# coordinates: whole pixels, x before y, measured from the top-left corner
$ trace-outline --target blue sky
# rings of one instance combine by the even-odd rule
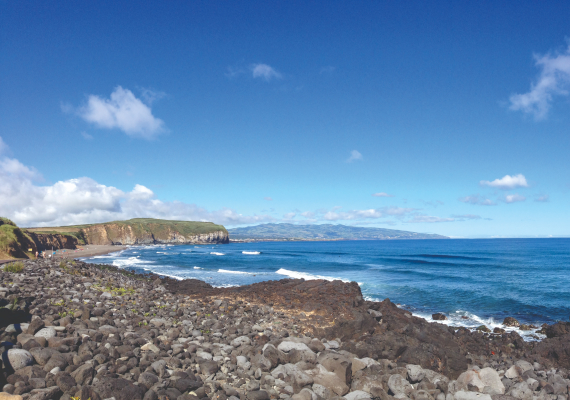
[[[570,8],[566,2],[422,2],[166,2],[121,2],[73,3],[0,1],[0,212],[23,226],[46,226],[140,217],[210,220],[230,226],[268,222],[339,223],[437,233],[457,237],[569,236],[570,163],[569,158]]]

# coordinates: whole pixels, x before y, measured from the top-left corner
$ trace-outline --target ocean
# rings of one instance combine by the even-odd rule
[[[473,328],[484,324],[492,329],[500,325],[505,317],[511,316],[526,324],[541,325],[559,320],[567,321],[570,315],[570,239],[555,239],[399,240],[387,241],[281,242],[235,243],[224,245],[177,245],[133,246],[116,253],[84,259],[90,262],[112,265],[140,272],[151,272],[179,279],[188,278],[200,279],[218,287],[245,285],[261,281],[294,278],[357,281],[366,299],[380,301],[386,298],[417,315],[431,321],[431,314],[438,312],[448,315],[447,325]],[[530,340],[543,337],[531,331],[518,331],[525,339]]]

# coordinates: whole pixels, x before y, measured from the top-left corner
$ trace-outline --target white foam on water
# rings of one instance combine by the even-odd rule
[[[158,254],[167,254],[167,252],[155,252]]]
[[[222,256],[226,254],[224,253],[216,252],[212,252],[209,254],[213,255]]]
[[[117,267],[122,268],[123,268],[131,266],[137,266],[143,264],[151,264],[155,263],[151,261],[141,260],[137,257],[130,257],[127,259],[119,259],[113,260],[112,266],[113,265]]]
[[[525,341],[535,341],[544,339],[547,336],[534,332],[539,329],[524,331],[514,327],[504,326],[501,321],[498,321],[491,317],[486,319],[467,311],[459,310],[457,311],[446,315],[448,319],[446,320],[433,320],[432,315],[418,312],[412,312],[413,315],[424,319],[430,322],[434,322],[441,323],[448,326],[455,327],[464,327],[473,330],[482,325],[484,325],[492,331],[496,328],[501,328],[508,332],[516,331]]]
[[[220,269],[216,272],[221,273],[239,274],[243,274],[252,275],[254,274],[252,273],[241,271],[234,271],[222,269]]]
[[[242,254],[251,255],[258,255],[262,253],[259,251],[242,251]]]
[[[143,269],[151,271],[154,273],[158,275],[163,276],[169,277],[178,280],[184,280],[185,278],[179,276],[167,274],[153,270],[146,268]]]
[[[199,269],[197,270],[203,269],[203,268],[195,266],[194,265],[193,269]]]
[[[350,282],[350,280],[325,276],[317,275],[289,270],[281,268],[276,273],[281,275],[285,275],[295,279],[299,279],[312,280],[321,279],[330,281],[339,280],[346,282]]]
[[[213,287],[217,288],[221,288],[236,287],[240,285],[235,284],[221,284],[219,285],[212,285]]]

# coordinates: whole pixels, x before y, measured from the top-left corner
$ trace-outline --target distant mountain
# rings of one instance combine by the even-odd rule
[[[324,225],[298,225],[286,223],[274,224],[270,224],[272,223],[240,228],[228,229],[230,240],[243,240],[247,239],[262,240],[375,240],[412,239],[448,239],[448,237],[434,234],[417,233],[413,232],[380,228],[355,227],[342,225],[322,224]]]

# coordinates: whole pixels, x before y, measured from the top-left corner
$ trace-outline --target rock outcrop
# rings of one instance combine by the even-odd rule
[[[43,233],[27,232],[28,236],[33,240],[36,248],[39,252],[46,250],[53,249],[57,250],[62,249],[76,249],[78,244],[78,240],[75,236],[60,234],[47,234]]]

